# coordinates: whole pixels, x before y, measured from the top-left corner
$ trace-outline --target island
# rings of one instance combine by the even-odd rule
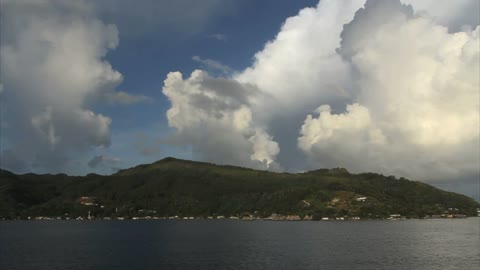
[[[6,170],[0,170],[0,220],[23,219],[27,220],[50,219],[71,220],[76,219],[85,220],[100,219],[109,220],[176,219],[186,220],[199,219],[266,220],[298,221],[303,220],[325,220],[397,219],[418,218],[461,218],[478,215],[479,203],[467,196],[441,190],[425,183],[373,173],[352,174],[343,168],[322,169],[301,173],[280,173],[171,158],[166,158],[151,164],[140,165],[108,175],[89,174],[85,176],[70,176],[63,174],[15,174]]]

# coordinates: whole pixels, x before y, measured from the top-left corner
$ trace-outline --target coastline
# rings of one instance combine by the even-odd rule
[[[251,222],[255,221],[278,222],[335,222],[358,221],[393,221],[416,220],[453,220],[457,219],[480,218],[480,216],[464,216],[460,217],[430,217],[418,218],[410,217],[388,218],[362,218],[358,217],[348,218],[332,218],[310,219],[283,219],[279,218],[275,219],[271,218],[240,218],[236,217],[218,218],[188,217],[133,217],[129,218],[123,217],[107,218],[85,218],[81,217],[73,218],[51,217],[33,217],[25,219],[17,218],[19,219],[8,219],[0,218],[0,222],[2,221],[6,222],[11,221],[151,221],[155,220],[166,221],[186,221],[184,222],[193,221],[230,221]]]

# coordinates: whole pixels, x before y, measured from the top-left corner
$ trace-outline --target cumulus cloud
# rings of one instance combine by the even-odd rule
[[[298,15],[287,19],[274,39],[255,55],[253,64],[243,71],[233,74],[231,78],[214,78],[230,82],[220,88],[227,92],[234,88],[239,99],[248,95],[248,102],[233,102],[227,97],[218,98],[207,88],[192,84],[196,75],[186,80],[180,79],[176,81],[188,82],[193,91],[188,95],[184,93],[172,99],[173,91],[166,93],[173,102],[168,114],[169,124],[177,129],[183,144],[189,143],[206,159],[244,165],[249,156],[259,157],[263,150],[253,147],[252,142],[259,141],[267,155],[284,167],[297,169],[344,166],[355,172],[373,171],[424,180],[467,179],[477,180],[479,173],[479,39],[478,16],[469,10],[477,5],[474,0],[451,1],[405,0],[410,6],[396,0],[379,1],[371,0],[334,1],[323,0],[315,7],[301,10]],[[244,108],[247,129],[235,129],[232,120],[226,121],[240,108]],[[244,135],[244,130],[251,130],[260,127],[266,134],[265,141]],[[251,152],[238,160],[227,158],[235,153]],[[258,94],[246,94],[252,86]],[[181,127],[177,122],[177,115],[182,115]],[[205,92],[198,98],[195,91]],[[275,146],[268,149],[271,141]],[[184,89],[183,85],[174,89]]]
[[[122,75],[117,71],[104,59],[108,51],[114,49],[118,44],[118,31],[114,25],[105,24],[95,17],[93,7],[83,2],[69,2],[52,0],[40,1],[14,1],[2,0],[1,17],[0,63],[1,69],[0,80],[3,86],[3,121],[9,127],[2,130],[4,141],[2,148],[10,150],[9,155],[2,156],[2,164],[8,164],[7,157],[22,160],[32,168],[50,171],[63,171],[68,162],[94,147],[107,147],[110,143],[109,127],[111,122],[109,117],[93,112],[91,108],[92,96],[100,96],[105,93],[117,102],[124,102],[134,97],[114,90],[122,82]]]
[[[286,19],[279,32],[274,39],[265,44],[264,48],[255,55],[253,64],[245,70],[234,75],[234,80],[255,85],[269,96],[258,101],[258,105],[255,111],[254,121],[268,127],[269,131],[274,135],[282,150],[278,155],[278,159],[282,166],[291,170],[304,170],[306,161],[304,156],[295,143],[299,130],[306,114],[321,104],[327,103],[331,105],[334,110],[345,106],[350,100],[352,89],[350,77],[350,67],[335,51],[339,45],[341,32],[344,24],[352,20],[355,12],[363,5],[364,0],[342,1],[321,0],[316,7],[302,9],[298,15]]]
[[[352,80],[357,90],[353,100],[359,104],[348,105],[345,113],[333,114],[324,106],[317,117],[307,116],[300,132],[299,146],[309,157],[312,162],[323,166],[344,165],[355,171],[376,171],[419,179],[430,180],[460,178],[466,175],[478,175],[480,162],[479,147],[479,104],[480,100],[479,87],[479,26],[472,31],[449,33],[448,28],[437,24],[431,17],[415,13],[413,8],[394,0],[384,1],[369,0],[362,9],[356,12],[355,18],[343,28],[341,45],[338,52],[355,70]]]
[[[335,51],[338,46],[343,25],[351,20],[356,10],[360,8],[364,1],[359,0],[355,1],[320,1],[316,8],[306,8],[300,11],[298,15],[287,19],[275,39],[267,43],[262,51],[256,53],[253,65],[235,76],[238,81],[254,84],[264,91],[272,95],[275,99],[267,100],[265,106],[270,114],[278,114],[279,111],[288,114],[295,113],[299,110],[303,112],[305,107],[317,106],[318,99],[327,102],[341,100],[350,97],[349,67]],[[296,98],[294,103],[292,97]]]
[[[248,84],[243,84],[231,79],[210,77],[205,71],[195,70],[188,79],[183,79],[182,74],[178,72],[169,73],[164,84],[163,93],[171,100],[172,106],[167,112],[168,124],[177,130],[176,141],[180,143],[190,145],[196,158],[223,164],[235,164],[250,167],[266,169],[279,169],[274,157],[279,153],[279,146],[266,131],[252,122],[252,102],[260,93],[256,87]]]
[[[375,128],[368,109],[358,104],[347,105],[345,113],[336,115],[331,113],[331,109],[329,105],[322,105],[315,111],[320,115],[315,120],[312,115],[308,115],[300,133],[304,135],[299,140],[299,147],[306,152],[312,151],[314,147],[327,148],[332,152],[340,145],[334,145],[333,142],[340,144],[351,137],[360,137],[362,142],[364,142],[363,146],[359,154],[363,153],[370,147],[369,145],[385,144],[385,138],[379,129]]]

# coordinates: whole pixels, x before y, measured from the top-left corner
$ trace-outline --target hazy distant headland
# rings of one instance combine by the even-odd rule
[[[343,168],[323,169],[297,174],[268,172],[238,167],[183,160],[172,158],[166,158],[151,164],[141,165],[120,171],[109,176],[93,174],[83,176],[22,174],[18,175],[4,170],[0,171],[0,219],[194,219],[198,218],[211,219],[234,219],[253,220],[257,219],[278,220],[334,220],[428,218],[453,218],[476,216],[480,204],[469,197],[451,192],[447,192],[421,182],[372,173],[352,174]]]

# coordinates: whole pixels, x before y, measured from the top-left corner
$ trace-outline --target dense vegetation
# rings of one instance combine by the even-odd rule
[[[311,215],[315,218],[325,217],[354,216],[373,218],[383,218],[395,213],[409,217],[423,217],[427,215],[440,215],[448,212],[475,215],[479,204],[472,199],[463,195],[444,191],[420,182],[370,173],[354,175],[340,168],[330,170],[326,169],[297,174],[267,172],[230,166],[221,166],[205,163],[167,158],[148,165],[142,165],[107,176],[92,174],[82,177],[73,177],[62,174],[56,175],[39,175],[31,174],[17,175],[4,170],[0,171],[0,218],[23,218],[41,216],[72,217],[86,216],[88,212],[97,217],[127,217],[151,215],[160,216],[190,216],[201,217],[221,215],[228,216],[254,215],[262,217],[269,216],[274,213],[286,215]],[[95,197],[97,205],[82,205],[79,200],[83,196]]]

